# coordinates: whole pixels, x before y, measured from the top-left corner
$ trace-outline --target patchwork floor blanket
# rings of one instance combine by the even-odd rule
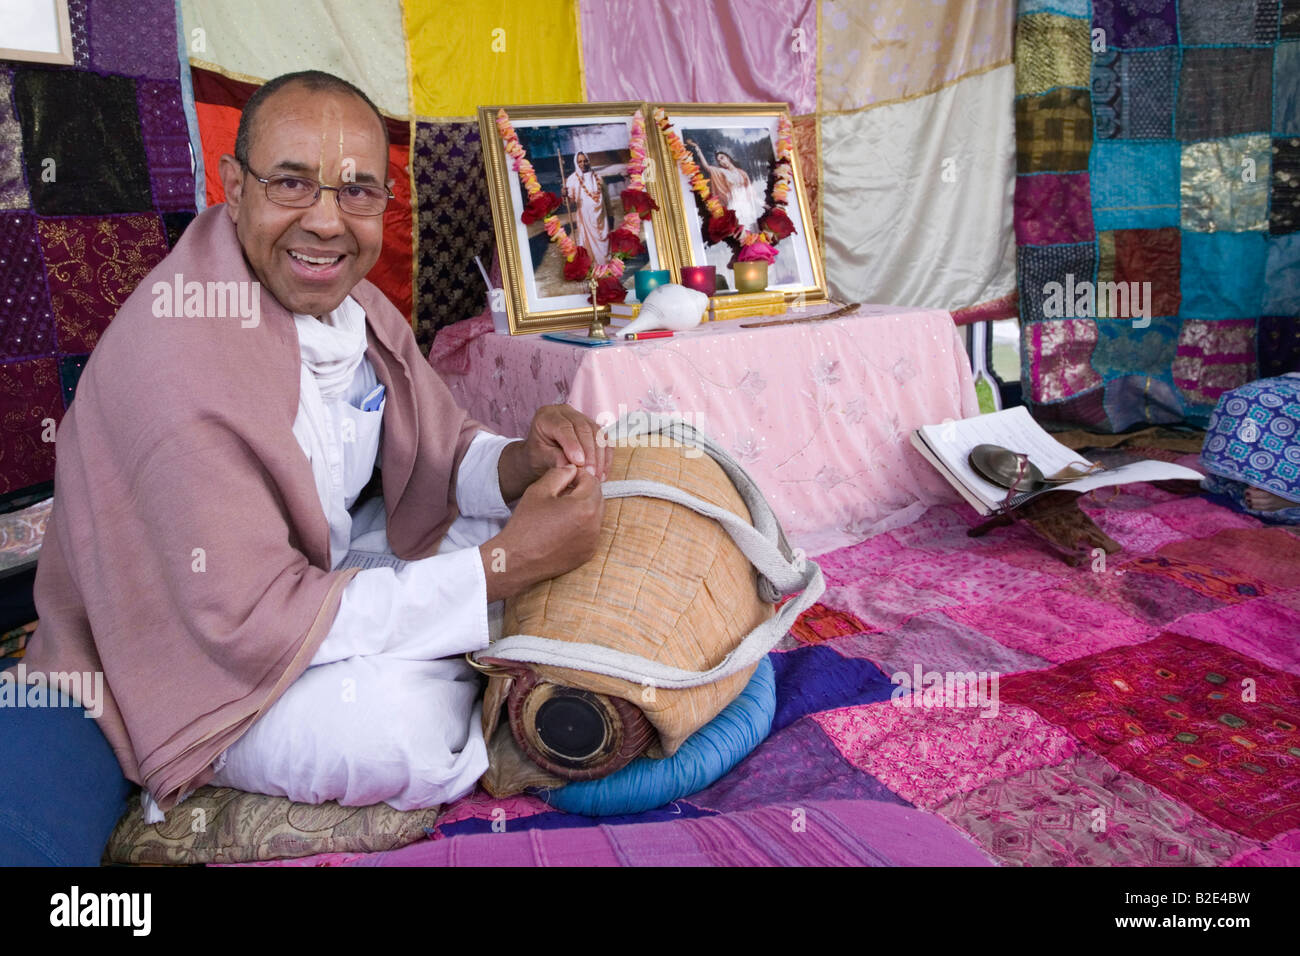
[[[1091,516],[1125,551],[1071,569],[1022,526],[968,538],[975,515],[963,505],[932,508],[916,523],[821,557],[829,589],[772,655],[778,682],[778,711],[771,737],[718,784],[673,805],[633,817],[596,820],[561,814],[533,795],[499,801],[479,792],[449,807],[426,841],[387,854],[313,856],[287,865],[786,863],[1189,866],[1300,865],[1300,534],[1259,521],[1204,496],[1180,496],[1150,485],[1132,485],[1080,499]]]

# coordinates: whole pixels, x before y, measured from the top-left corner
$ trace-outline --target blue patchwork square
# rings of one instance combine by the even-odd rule
[[[1286,235],[1270,236],[1268,242],[1267,258],[1264,273],[1264,312],[1271,315],[1300,315],[1300,233],[1291,233]]]
[[[1185,319],[1231,319],[1258,318],[1263,308],[1265,263],[1269,253],[1266,236],[1260,232],[1230,233],[1204,233],[1184,231],[1182,236],[1181,311]]]
[[[1300,41],[1289,41],[1278,44],[1275,50],[1273,73],[1273,133],[1280,135],[1291,135],[1300,134]]]
[[[1167,374],[1175,358],[1181,321],[1176,317],[1152,317],[1149,326],[1135,329],[1132,320],[1098,319],[1098,339],[1092,358],[1093,368],[1104,378],[1108,380],[1138,373],[1148,376]]]
[[[1017,12],[1019,16],[1037,13],[1052,13],[1079,18],[1090,18],[1089,0],[1021,0]]]
[[[1094,142],[1089,161],[1089,170],[1095,228],[1099,231],[1122,229],[1152,229],[1179,225],[1180,148],[1178,143],[1117,142]]]

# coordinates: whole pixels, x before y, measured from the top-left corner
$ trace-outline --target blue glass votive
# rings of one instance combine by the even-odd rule
[[[669,283],[671,278],[669,270],[648,270],[642,269],[635,274],[635,291],[638,301],[643,302],[655,288]]]

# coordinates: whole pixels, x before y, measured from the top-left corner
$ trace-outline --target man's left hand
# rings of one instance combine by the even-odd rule
[[[504,500],[512,501],[520,497],[529,485],[552,468],[571,464],[603,482],[612,464],[613,447],[602,445],[597,438],[600,428],[594,421],[567,405],[549,405],[539,409],[535,415],[526,440],[507,446],[502,453],[499,468],[499,477]]]

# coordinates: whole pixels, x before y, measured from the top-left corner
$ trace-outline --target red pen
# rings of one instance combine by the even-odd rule
[[[623,336],[624,339],[629,340],[650,339],[657,338],[672,337],[675,333],[670,330],[659,330],[655,331],[649,331],[638,333],[633,333]]]

